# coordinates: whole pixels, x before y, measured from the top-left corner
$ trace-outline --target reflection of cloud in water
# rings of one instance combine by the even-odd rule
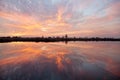
[[[103,47],[103,45],[96,44],[82,43],[77,44],[73,43],[65,45],[62,43],[55,44],[49,43],[24,43],[18,44],[14,43],[10,43],[8,44],[2,44],[9,47],[10,48],[4,48],[1,54],[3,57],[4,58],[0,58],[0,80],[34,80],[32,79],[37,80],[81,80],[79,79],[86,80],[100,80],[105,79],[110,80],[114,80],[120,78],[118,77],[119,69],[117,73],[117,70],[119,66],[117,62],[115,64],[115,62],[114,58],[106,54],[105,47],[104,50],[103,48],[104,52],[98,52],[98,54],[95,53],[98,51],[102,51],[101,47]],[[85,45],[87,46],[85,49]],[[115,75],[112,73],[116,73]],[[73,45],[73,46],[70,45],[74,44]],[[100,48],[98,47],[99,45],[100,47]],[[94,51],[93,49],[94,47]]]

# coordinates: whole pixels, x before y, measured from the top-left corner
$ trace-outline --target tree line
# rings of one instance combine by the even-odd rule
[[[5,37],[0,37],[0,42],[14,42],[18,41],[27,42],[33,42],[31,41],[36,42],[52,42],[65,41],[120,41],[120,38],[109,38],[103,37],[105,38],[97,37],[68,37],[66,34],[65,36],[59,37],[60,36],[54,37],[43,37],[45,36],[39,37],[20,37],[16,36],[10,37],[11,36]]]

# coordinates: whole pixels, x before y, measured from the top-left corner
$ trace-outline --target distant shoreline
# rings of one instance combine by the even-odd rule
[[[79,37],[80,38],[76,37],[78,38],[74,37],[70,37],[64,36],[66,37],[0,37],[0,43],[7,42],[63,42],[76,41],[120,41],[120,38],[106,38],[94,37],[86,38],[88,37],[83,38]]]

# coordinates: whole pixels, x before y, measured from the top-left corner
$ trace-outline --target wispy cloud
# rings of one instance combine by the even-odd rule
[[[120,26],[120,1],[118,0],[84,0],[86,1],[78,0],[32,0],[0,0],[0,36],[12,36],[16,35],[23,36],[34,36],[49,35],[62,35],[67,34],[71,36],[100,36],[104,37],[108,36],[119,37],[120,33],[118,29],[120,29],[119,24]]]

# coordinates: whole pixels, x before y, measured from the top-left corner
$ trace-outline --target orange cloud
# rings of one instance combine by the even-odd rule
[[[61,7],[60,9],[58,9],[57,15],[57,19],[58,23],[60,21],[62,21],[63,9]]]

